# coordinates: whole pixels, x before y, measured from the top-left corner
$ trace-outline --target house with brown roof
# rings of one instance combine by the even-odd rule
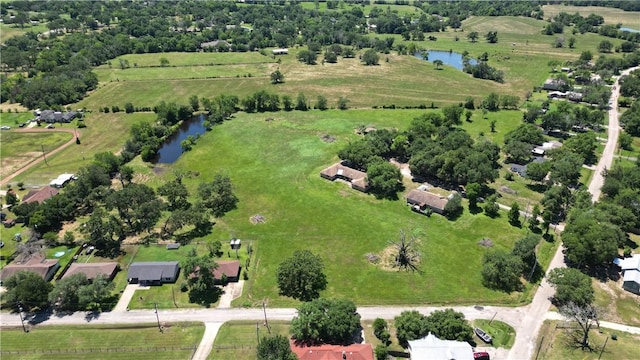
[[[21,271],[29,271],[37,274],[46,281],[50,281],[58,269],[59,267],[59,261],[56,259],[47,259],[40,255],[35,255],[27,261],[23,263],[11,263],[5,266],[0,273],[0,281],[3,281]]]
[[[85,275],[87,279],[91,281],[101,274],[107,277],[110,282],[113,279],[117,271],[118,263],[114,262],[106,262],[102,263],[72,263],[62,277],[62,279],[67,278],[75,274],[81,273]]]
[[[416,210],[420,210],[419,212],[426,210],[427,208],[439,214],[444,214],[445,208],[448,202],[448,198],[434,193],[417,189],[414,189],[409,192],[406,199],[408,205],[412,205]]]
[[[229,282],[238,282],[241,268],[240,265],[240,261],[236,260],[230,261],[217,261],[218,267],[213,270],[213,274],[216,281],[221,281],[224,274]]]
[[[337,179],[346,181],[351,184],[351,187],[357,190],[364,192],[368,191],[368,186],[367,177],[366,173],[352,168],[347,166],[342,163],[337,163],[321,171],[320,176],[328,180],[333,181]]]
[[[51,198],[59,193],[59,189],[51,186],[46,187],[39,190],[34,190],[30,191],[24,196],[23,201],[25,203],[30,203],[34,202],[41,203]]]
[[[294,340],[290,340],[290,345],[291,349],[297,356],[301,360],[374,360],[373,349],[371,344],[354,344],[346,346],[342,345],[331,345],[327,344],[318,346],[304,346],[296,344]]]

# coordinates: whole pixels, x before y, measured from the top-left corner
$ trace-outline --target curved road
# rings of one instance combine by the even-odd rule
[[[15,172],[0,181],[0,186],[4,186],[6,184],[15,177],[26,171],[36,165],[43,161],[43,157],[37,157]],[[50,132],[65,132],[70,133],[79,137],[81,134],[81,132],[74,129],[64,128],[47,129],[39,128],[29,128],[25,129],[19,129],[15,131],[25,133]],[[75,143],[77,137],[73,136],[72,139],[55,149],[47,153],[48,156],[53,155],[59,152],[65,148]]]
[[[468,320],[493,318],[508,323],[516,329],[516,337],[514,345],[508,353],[507,359],[532,359],[539,330],[545,319],[560,319],[559,314],[548,311],[551,305],[549,298],[554,295],[554,290],[544,278],[530,305],[515,308],[511,307],[474,306],[452,307],[457,311],[462,312]],[[261,309],[236,309],[201,309],[159,310],[158,315],[161,322],[189,321],[205,322],[208,327],[196,354],[196,358],[205,358],[211,348],[211,343],[220,324],[232,320],[262,320],[264,315]],[[81,324],[90,322],[100,324],[151,323],[156,322],[156,313],[152,310],[137,310],[133,311],[114,311],[95,315],[78,312],[68,315],[27,315],[27,321],[34,325],[42,323],[51,324]],[[619,93],[619,85],[616,79],[615,89],[612,93],[612,107],[609,113],[609,122],[607,143],[589,187],[594,202],[598,200],[604,179],[602,175],[603,170],[611,167],[616,147],[619,130],[617,104]],[[372,320],[379,317],[387,319],[392,319],[403,311],[415,309],[424,314],[439,310],[444,307],[359,307],[358,311],[363,320]],[[275,308],[266,310],[269,320],[291,320],[296,314],[296,309]],[[19,315],[2,313],[0,319],[0,326],[21,326]],[[565,266],[562,246],[560,245],[550,264],[547,273],[552,269]],[[640,334],[640,328],[604,322],[600,322],[600,326]],[[626,75],[639,67],[624,70],[621,75]],[[55,150],[56,152],[69,145],[69,143]]]

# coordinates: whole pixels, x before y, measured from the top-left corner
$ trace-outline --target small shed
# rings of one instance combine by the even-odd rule
[[[232,249],[237,250],[235,249],[240,249],[241,245],[241,240],[236,238],[232,239],[231,239],[229,243]]]
[[[180,243],[169,243],[171,244],[167,244],[166,247],[167,250],[176,250],[180,248]]]
[[[279,48],[277,49],[273,49],[272,52],[273,55],[287,55],[288,53],[288,49],[286,48]]]

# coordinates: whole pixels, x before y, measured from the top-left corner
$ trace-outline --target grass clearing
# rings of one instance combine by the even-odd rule
[[[31,327],[29,334],[24,334],[22,328],[2,328],[2,349],[0,353],[3,359],[118,359],[168,359],[189,358],[195,350],[204,332],[204,326],[199,323],[173,323],[165,325],[164,332],[159,332],[156,324],[139,324],[127,326],[117,325],[101,325],[53,326]]]
[[[596,14],[601,16],[604,18],[605,24],[618,24],[638,30],[640,30],[640,17],[638,12],[626,11],[616,8],[609,7],[589,6],[553,5],[543,5],[542,7],[545,19],[549,19],[557,15],[561,12],[565,12],[570,14],[579,13],[581,16],[586,17],[591,14]]]
[[[382,128],[406,128],[418,110],[359,110],[343,111],[276,113],[274,121],[264,122],[265,114],[238,114],[236,118],[217,127],[202,137],[192,151],[183,155],[174,165],[176,169],[198,171],[199,179],[190,179],[185,183],[193,189],[197,182],[209,180],[219,170],[230,176],[240,201],[237,209],[216,222],[213,233],[234,233],[236,237],[254,241],[258,248],[249,273],[251,284],[237,303],[247,305],[270,298],[270,306],[296,306],[298,302],[278,296],[274,271],[280,262],[295,250],[304,248],[320,254],[325,262],[329,286],[322,296],[340,296],[350,298],[358,304],[465,303],[521,304],[530,296],[530,292],[507,294],[486,289],[481,284],[480,270],[482,254],[487,250],[476,244],[484,237],[491,237],[496,247],[509,249],[526,231],[507,225],[506,214],[495,221],[481,214],[472,215],[467,212],[454,223],[436,215],[429,218],[412,213],[403,201],[378,200],[374,197],[350,189],[341,183],[332,183],[320,178],[319,171],[336,161],[337,150],[356,137],[353,130],[363,123]],[[381,254],[402,229],[420,239],[418,246],[422,253],[421,273],[386,271],[368,262],[365,255],[369,253]],[[267,220],[265,224],[253,225],[248,219],[255,214],[263,214]],[[332,143],[323,142],[320,137],[328,133],[338,139]],[[450,287],[451,281],[457,282],[460,286]],[[467,274],[463,277],[456,276],[461,272]]]
[[[515,330],[509,325],[503,322],[495,320],[491,321],[484,319],[480,319],[473,321],[472,326],[479,327],[490,334],[493,340],[491,344],[495,348],[501,347],[506,349],[510,349],[513,345],[515,341]],[[473,339],[482,344],[482,342],[476,337]]]
[[[70,146],[53,156],[47,156],[47,164],[42,162],[14,178],[10,183],[24,182],[27,187],[36,187],[45,185],[62,173],[74,173],[80,168],[89,164],[95,153],[107,151],[118,152],[122,148],[125,139],[129,137],[129,130],[132,124],[142,121],[153,121],[156,116],[152,113],[141,113],[127,114],[123,112],[115,113],[101,113],[96,112],[85,115],[86,128],[77,130],[82,144]],[[16,148],[13,141],[2,141],[2,151],[6,148]],[[69,124],[59,124],[55,127],[68,128],[75,128],[75,123]],[[24,141],[21,133],[21,137],[16,137],[15,141]],[[73,135],[65,133],[66,137]],[[45,151],[52,150],[45,147]]]
[[[0,165],[0,178],[3,178],[11,174],[35,160],[43,156],[43,151],[46,153],[55,149],[64,144],[72,138],[73,134],[62,132],[21,133],[11,130],[4,130],[0,132]]]
[[[260,338],[270,336],[268,331],[262,322],[244,321],[228,321],[222,325],[215,339],[212,350],[208,358],[212,360],[219,359],[254,360],[257,354],[258,335]],[[279,334],[290,338],[289,327],[289,322],[274,321],[270,321],[271,335]]]
[[[29,32],[42,33],[49,30],[45,24],[32,25],[30,24],[25,24],[24,28],[19,27],[18,25],[10,24],[6,24],[2,23],[0,26],[0,43],[4,44],[7,40],[15,36],[23,35]]]
[[[543,324],[539,334],[539,338],[536,344],[537,358],[542,359],[591,360],[601,359],[606,360],[629,359],[637,358],[638,343],[640,342],[640,335],[620,332],[604,328],[601,329],[601,332],[596,329],[592,329],[589,334],[589,343],[595,350],[592,352],[585,352],[568,345],[568,336],[565,329],[560,327],[564,323],[556,321],[551,321],[547,320]],[[617,340],[606,339],[614,334],[617,336]],[[599,355],[606,340],[606,345],[601,357]]]

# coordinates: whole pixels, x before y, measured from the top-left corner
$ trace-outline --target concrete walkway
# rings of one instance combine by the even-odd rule
[[[223,293],[221,296],[219,304],[216,308],[231,308],[231,302],[235,299],[241,296],[243,289],[244,284],[244,280],[240,280],[235,283],[230,283],[226,285],[223,289]]]
[[[128,306],[130,301],[134,295],[136,290],[148,290],[150,287],[144,287],[137,284],[128,284],[122,294],[118,302],[113,311],[127,311]]]
[[[221,322],[205,322],[205,331],[198,347],[191,360],[206,360],[212,350],[213,344],[219,330],[223,323]]]

